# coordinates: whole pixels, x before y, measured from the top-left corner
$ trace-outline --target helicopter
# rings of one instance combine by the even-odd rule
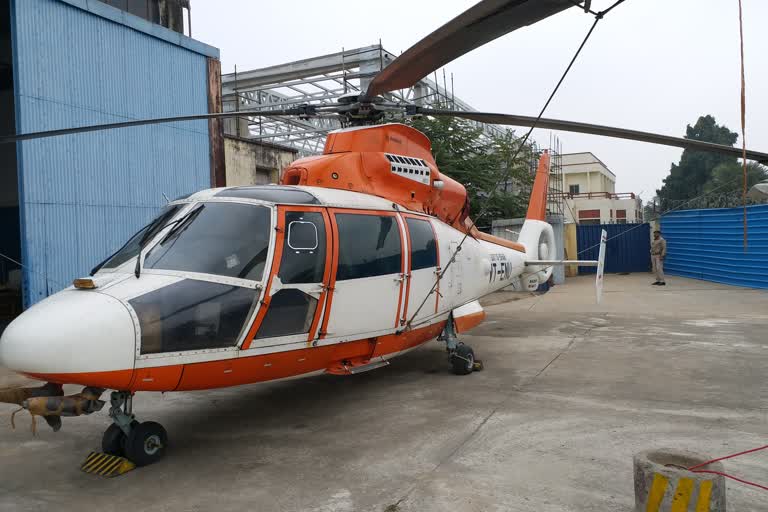
[[[555,258],[555,234],[545,218],[551,159],[545,151],[539,159],[525,221],[516,242],[479,232],[470,218],[465,186],[440,172],[425,134],[400,123],[377,124],[388,114],[451,116],[500,125],[533,126],[609,136],[742,156],[738,148],[644,132],[566,121],[501,114],[434,109],[389,102],[382,95],[411,85],[444,64],[504,34],[578,5],[570,0],[483,0],[420,41],[379,72],[361,94],[346,96],[338,105],[306,106],[269,111],[269,116],[338,116],[346,126],[328,134],[323,154],[298,159],[283,170],[279,185],[209,188],[169,202],[156,217],[87,275],[25,311],[7,327],[0,339],[0,365],[44,383],[41,387],[0,390],[0,399],[44,418],[55,431],[62,427],[62,417],[92,414],[105,407],[104,393],[110,389],[109,426],[102,436],[102,451],[141,466],[159,461],[167,453],[168,433],[158,422],[137,420],[132,407],[134,393],[202,390],[323,374],[352,375],[390,365],[391,360],[435,339],[445,343],[451,370],[463,376],[481,368],[473,349],[459,338],[486,318],[478,299],[520,280],[531,291],[548,279],[555,264],[597,265],[598,301],[602,284],[606,235],[597,261],[560,261]],[[243,116],[247,111],[149,119],[0,137],[2,143],[176,121]],[[84,385],[80,393],[64,396],[63,384]],[[768,162],[768,154],[744,150],[746,158]]]

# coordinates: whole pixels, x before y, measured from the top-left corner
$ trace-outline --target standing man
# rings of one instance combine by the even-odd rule
[[[653,285],[665,286],[665,278],[663,268],[663,263],[666,256],[666,240],[661,237],[661,232],[657,229],[654,233],[654,239],[651,244],[651,255],[653,270],[656,280]]]

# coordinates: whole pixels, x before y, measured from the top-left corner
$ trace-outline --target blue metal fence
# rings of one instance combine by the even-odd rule
[[[585,260],[598,260],[601,232],[604,228],[607,232],[608,240],[606,246],[605,273],[644,272],[650,271],[650,226],[646,223],[640,224],[617,224],[577,225],[577,241],[578,259]],[[596,272],[596,267],[585,267],[579,266],[579,274],[588,274]]]
[[[768,288],[768,205],[747,206],[748,246],[745,252],[743,241],[743,208],[709,209],[676,211],[663,216],[661,222],[662,235],[667,241],[668,253],[665,263],[665,271],[670,274],[746,287]]]
[[[18,144],[18,163],[24,273],[24,301],[27,306],[68,285],[75,276],[83,275],[148,221],[164,202],[163,193],[171,198],[210,187],[209,135],[207,121],[193,121],[26,141]],[[208,113],[207,92],[207,57],[219,55],[217,50],[99,2],[80,0],[11,0],[17,133],[22,133],[143,118]]]

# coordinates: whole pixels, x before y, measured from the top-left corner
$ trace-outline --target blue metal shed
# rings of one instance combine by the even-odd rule
[[[768,205],[747,206],[748,244],[745,252],[743,232],[744,208],[685,210],[665,214],[661,220],[662,235],[667,241],[668,254],[665,263],[665,273],[739,286],[768,289]]]
[[[17,143],[17,158],[24,302],[26,307],[66,286],[120,246],[133,233],[145,224],[165,202],[163,194],[172,198],[211,186],[211,147],[208,121],[194,121],[65,136]],[[209,113],[208,59],[218,59],[218,50],[95,0],[10,0],[10,21],[16,132],[21,133],[152,117]]]
[[[635,272],[648,272],[650,268],[650,225],[645,223],[611,224],[589,225],[581,224],[577,226],[577,243],[578,259],[587,260],[598,260],[601,235],[603,229],[607,230],[608,240],[606,245],[605,272],[610,273]],[[585,274],[596,273],[596,267],[579,266],[579,274]]]

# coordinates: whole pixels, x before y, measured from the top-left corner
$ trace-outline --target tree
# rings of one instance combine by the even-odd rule
[[[716,153],[684,149],[679,164],[672,164],[669,175],[664,179],[663,186],[657,192],[663,210],[669,209],[673,203],[691,199],[700,195],[704,192],[704,186],[710,179],[715,168],[723,164],[730,165],[737,164],[737,158]],[[718,125],[714,117],[709,115],[699,117],[694,126],[688,125],[686,129],[686,138],[731,146],[738,140],[738,134],[730,131],[727,127]]]
[[[710,177],[703,187],[704,193],[710,194],[710,193],[733,194],[741,195],[743,191],[743,165],[739,162],[734,163],[730,162],[721,164],[714,168]],[[747,164],[747,189],[760,182],[768,179],[768,168],[755,162],[751,162]]]
[[[431,140],[433,155],[440,171],[464,185],[467,190],[470,203],[470,214],[474,219],[482,209],[487,210],[479,225],[488,224],[491,219],[521,217],[525,214],[530,187],[533,179],[529,163],[532,156],[532,147],[528,145],[515,155],[521,141],[508,131],[499,136],[489,137],[476,125],[469,121],[451,117],[424,117],[411,120],[410,125],[424,133]]]

